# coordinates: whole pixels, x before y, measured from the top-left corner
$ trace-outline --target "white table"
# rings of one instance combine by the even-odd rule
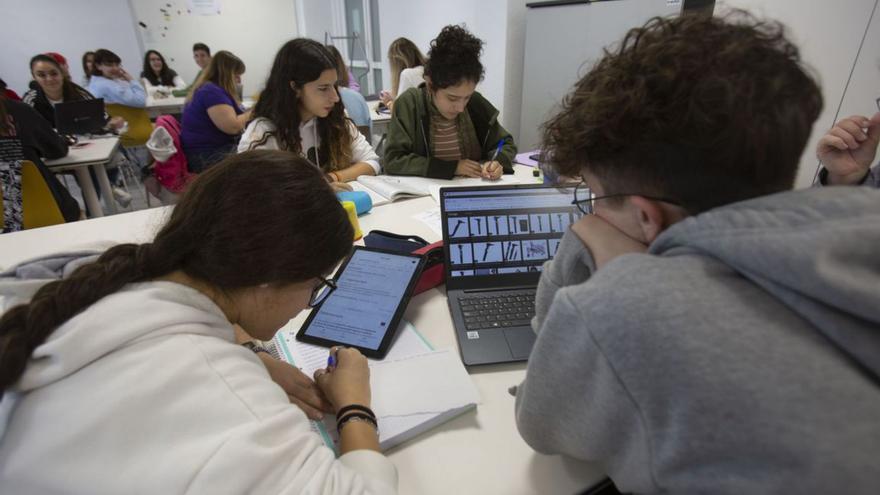
[[[165,114],[182,114],[186,98],[182,96],[178,97],[171,96],[165,97],[156,97],[154,93],[148,93],[145,107],[151,119],[155,119],[159,116]],[[246,98],[242,100],[242,106],[246,109],[252,108],[256,101],[251,98]]]
[[[382,113],[377,110],[381,101],[377,100],[367,102],[370,109],[370,114],[372,127],[373,141],[377,147],[386,133],[392,118],[391,112]]]
[[[509,395],[508,388],[521,382],[525,374],[525,363],[470,368],[469,372],[483,400],[477,408],[386,452],[398,468],[401,494],[447,494],[472,493],[497,494],[577,494],[602,478],[602,471],[596,466],[556,456],[537,454],[522,440],[516,429],[514,415],[514,397]],[[7,234],[0,237],[0,269],[27,258],[99,240],[122,242],[148,242],[172,207],[164,207],[97,219]],[[446,300],[444,286],[415,296],[404,315],[436,347],[458,349]],[[429,196],[379,206],[359,219],[364,233],[376,229],[419,235],[430,241],[438,240],[438,234],[411,216],[437,206]],[[519,166],[516,172],[530,178],[530,168]],[[305,317],[304,313],[290,323],[298,327]]]
[[[112,158],[119,148],[120,138],[115,137],[81,139],[75,146],[71,146],[67,156],[57,159],[43,161],[52,172],[70,170],[74,171],[83,194],[83,198],[90,213],[94,217],[102,217],[104,213],[87,168],[92,167],[96,174],[106,207],[110,214],[115,214],[117,210],[113,198],[113,191],[107,175],[105,166]]]

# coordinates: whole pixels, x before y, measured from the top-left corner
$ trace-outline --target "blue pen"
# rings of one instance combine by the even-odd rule
[[[498,143],[496,149],[493,154],[491,158],[487,164],[497,160],[497,158],[506,141],[506,138],[502,138]]]
[[[336,365],[336,361],[335,357],[331,354],[328,356],[327,363],[328,368],[334,368]]]

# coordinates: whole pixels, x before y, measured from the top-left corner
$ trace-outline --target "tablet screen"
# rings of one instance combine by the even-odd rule
[[[395,315],[420,264],[419,257],[357,249],[343,269],[336,282],[338,287],[321,305],[307,323],[306,336],[362,348],[377,350],[382,342],[393,321]]]

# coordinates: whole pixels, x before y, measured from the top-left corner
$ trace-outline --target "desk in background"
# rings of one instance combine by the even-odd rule
[[[525,374],[525,362],[472,368],[468,371],[481,396],[481,402],[477,409],[466,413],[386,452],[398,468],[401,493],[433,494],[470,493],[501,494],[570,494],[579,493],[602,478],[602,471],[598,467],[558,456],[547,456],[536,453],[522,440],[515,426],[514,399],[508,392],[508,387],[521,383]],[[0,235],[0,269],[29,258],[100,241],[127,242],[147,242],[161,226],[171,207],[164,207],[73,223]],[[445,294],[445,287],[441,286],[413,297],[404,316],[437,348],[458,349]],[[380,205],[359,219],[363,232],[378,229],[418,235],[430,241],[440,240],[438,234],[412,216],[438,207],[429,196]],[[531,178],[531,167],[516,166],[516,174]],[[304,312],[287,325],[298,328],[307,316]]]
[[[105,166],[112,158],[118,150],[120,141],[118,137],[112,137],[82,139],[75,145],[70,147],[67,156],[57,159],[43,161],[49,169],[54,172],[73,170],[76,176],[83,194],[83,198],[90,214],[94,217],[102,217],[104,212],[87,169],[91,166],[96,174],[98,181],[108,212],[112,214],[117,212],[115,203],[113,199],[112,186],[107,175]]]
[[[186,100],[184,96],[178,97],[171,96],[165,97],[155,97],[153,93],[148,93],[145,107],[151,119],[154,120],[161,115],[167,115],[182,114]],[[245,109],[249,109],[254,106],[255,100],[251,98],[246,98],[241,102]]]

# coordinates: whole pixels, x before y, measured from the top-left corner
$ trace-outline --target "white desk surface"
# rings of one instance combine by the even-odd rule
[[[368,105],[370,109],[371,115],[371,119],[374,124],[381,123],[390,122],[392,117],[390,112],[384,113],[378,112],[379,100],[373,101],[368,101]]]
[[[119,137],[107,137],[105,138],[97,138],[81,139],[78,144],[85,144],[85,146],[79,147],[70,146],[67,156],[61,158],[43,161],[50,168],[62,167],[80,166],[109,161],[117,150],[119,143]]]
[[[164,97],[155,97],[153,93],[148,93],[145,106],[149,110],[156,108],[168,108],[175,107],[182,108],[185,103],[185,97],[176,97],[172,96]]]
[[[400,480],[399,492],[403,494],[447,494],[470,493],[499,494],[577,494],[602,478],[602,471],[596,466],[556,456],[537,454],[522,440],[515,426],[513,397],[509,395],[508,388],[521,382],[525,374],[525,363],[470,368],[469,372],[481,396],[481,403],[478,407],[387,452],[398,469]],[[0,235],[0,269],[32,257],[99,241],[128,242],[147,242],[160,227],[171,206],[15,233]],[[443,286],[413,297],[405,316],[436,348],[458,349]],[[411,216],[437,206],[429,196],[380,206],[360,218],[362,231],[377,229],[419,235],[428,240],[438,240],[438,234]],[[305,317],[304,313],[289,323],[297,329]],[[531,173],[529,167],[517,167],[517,174]]]

